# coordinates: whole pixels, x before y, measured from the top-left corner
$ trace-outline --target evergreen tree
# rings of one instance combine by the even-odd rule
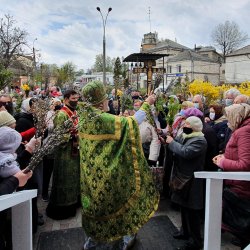
[[[117,94],[117,90],[119,87],[120,81],[120,77],[122,74],[122,66],[121,61],[119,57],[117,57],[115,61],[114,68],[114,76],[115,92],[115,97]]]

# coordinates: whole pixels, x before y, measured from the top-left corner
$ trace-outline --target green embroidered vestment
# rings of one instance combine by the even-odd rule
[[[80,164],[79,159],[79,155],[72,157],[71,152],[71,145],[72,143],[70,139],[70,133],[68,137],[69,138],[65,138],[65,144],[57,148],[55,152],[55,157],[53,175],[53,182],[51,194],[50,198],[50,202],[57,206],[68,206],[77,203],[80,192],[80,171],[79,166]],[[55,127],[58,126],[64,122],[69,119],[65,112],[59,111],[57,115],[54,120]]]
[[[92,236],[95,240],[106,242],[116,240],[123,236],[136,233],[149,219],[154,213],[158,207],[159,195],[155,188],[150,171],[143,153],[138,125],[135,119],[131,117],[122,117],[116,116],[106,113],[102,113],[96,109],[92,109],[93,114],[98,114],[93,120],[87,118],[90,116],[84,115],[80,116],[79,125],[81,185],[82,219],[83,226],[88,236]]]

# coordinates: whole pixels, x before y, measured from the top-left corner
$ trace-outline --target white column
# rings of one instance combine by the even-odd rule
[[[13,207],[12,208],[12,236],[13,250],[31,250],[33,249],[32,238],[32,206],[31,199],[29,200],[21,203]]]
[[[221,225],[222,213],[221,215],[222,207],[222,192],[223,180],[221,179],[207,179],[206,182],[206,208],[205,217],[204,240],[204,250],[220,250],[221,248]]]

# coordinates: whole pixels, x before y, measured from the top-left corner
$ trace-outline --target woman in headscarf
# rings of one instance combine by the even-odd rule
[[[25,131],[34,127],[34,123],[33,116],[31,110],[32,103],[34,99],[35,98],[28,98],[24,100],[23,101],[21,107],[21,112],[15,115],[16,123],[16,130],[21,133],[21,132]]]
[[[220,155],[216,156],[213,160],[216,165],[220,167],[224,171],[231,171],[229,172],[238,171],[243,171],[250,172],[250,155],[249,151],[250,147],[250,105],[243,103],[241,104],[234,104],[225,108],[226,117],[228,121],[228,127],[232,130],[232,134],[230,139],[226,147],[224,155]],[[242,247],[243,247],[250,243],[250,222],[249,218],[250,196],[250,181],[232,180],[226,180],[225,185],[226,189],[224,191],[223,202],[223,227],[227,229],[240,238],[242,242]],[[233,223],[233,218],[226,217],[225,211],[228,207],[226,204],[226,200],[229,194],[231,198],[230,197],[229,201],[233,199],[239,199],[239,201],[234,203],[235,208],[231,210],[234,212],[239,211],[240,206],[244,203],[248,204],[247,206],[248,216],[243,217],[244,224],[248,223],[247,230],[236,229]],[[243,214],[237,214],[238,221],[240,221],[240,216]]]
[[[182,126],[184,125],[185,121],[185,116],[184,114],[185,110],[186,110],[193,107],[195,105],[192,102],[188,101],[183,101],[181,105],[181,109],[180,111],[175,117],[172,127],[172,134],[174,138],[182,133]]]
[[[203,171],[205,162],[207,143],[202,131],[203,126],[202,122],[198,117],[192,116],[186,119],[183,129],[183,134],[175,139],[168,135],[165,143],[169,144],[168,148],[174,153],[174,159],[173,168],[170,180],[170,187],[172,190],[172,195],[171,200],[180,206],[181,210],[182,230],[174,234],[173,237],[177,239],[185,239],[189,240],[186,245],[178,249],[189,250],[198,250],[202,248],[202,242],[200,228],[200,211],[203,207],[203,181],[194,178],[194,171]]]

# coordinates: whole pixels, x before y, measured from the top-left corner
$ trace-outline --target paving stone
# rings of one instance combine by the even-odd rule
[[[134,248],[134,250],[146,250],[144,249],[153,250],[163,250],[167,249],[165,246],[166,236],[163,231],[168,231],[169,229],[164,227],[164,225],[160,228],[157,224],[158,218],[154,223],[150,222],[149,228],[147,224],[139,231],[138,235],[138,239]],[[38,242],[40,234],[44,232],[53,233],[53,231],[62,229],[61,226],[66,229],[69,228],[81,228],[81,209],[79,208],[75,217],[70,218],[66,220],[58,221],[52,220],[51,218],[47,217],[45,211],[48,203],[42,201],[41,198],[38,198],[38,206],[39,212],[44,215],[45,225],[38,227],[38,232],[34,235],[33,240],[33,247],[37,250]],[[181,225],[181,219],[179,210],[174,210],[170,205],[170,200],[160,200],[159,208],[153,218],[157,217],[161,217],[168,216],[172,223],[170,227],[179,228]],[[230,242],[233,237],[230,233],[222,234],[222,245],[221,250],[240,250],[240,248],[233,245]],[[62,248],[59,250],[69,249],[71,248]],[[151,229],[157,233],[152,233]],[[172,238],[168,240],[173,240]]]

